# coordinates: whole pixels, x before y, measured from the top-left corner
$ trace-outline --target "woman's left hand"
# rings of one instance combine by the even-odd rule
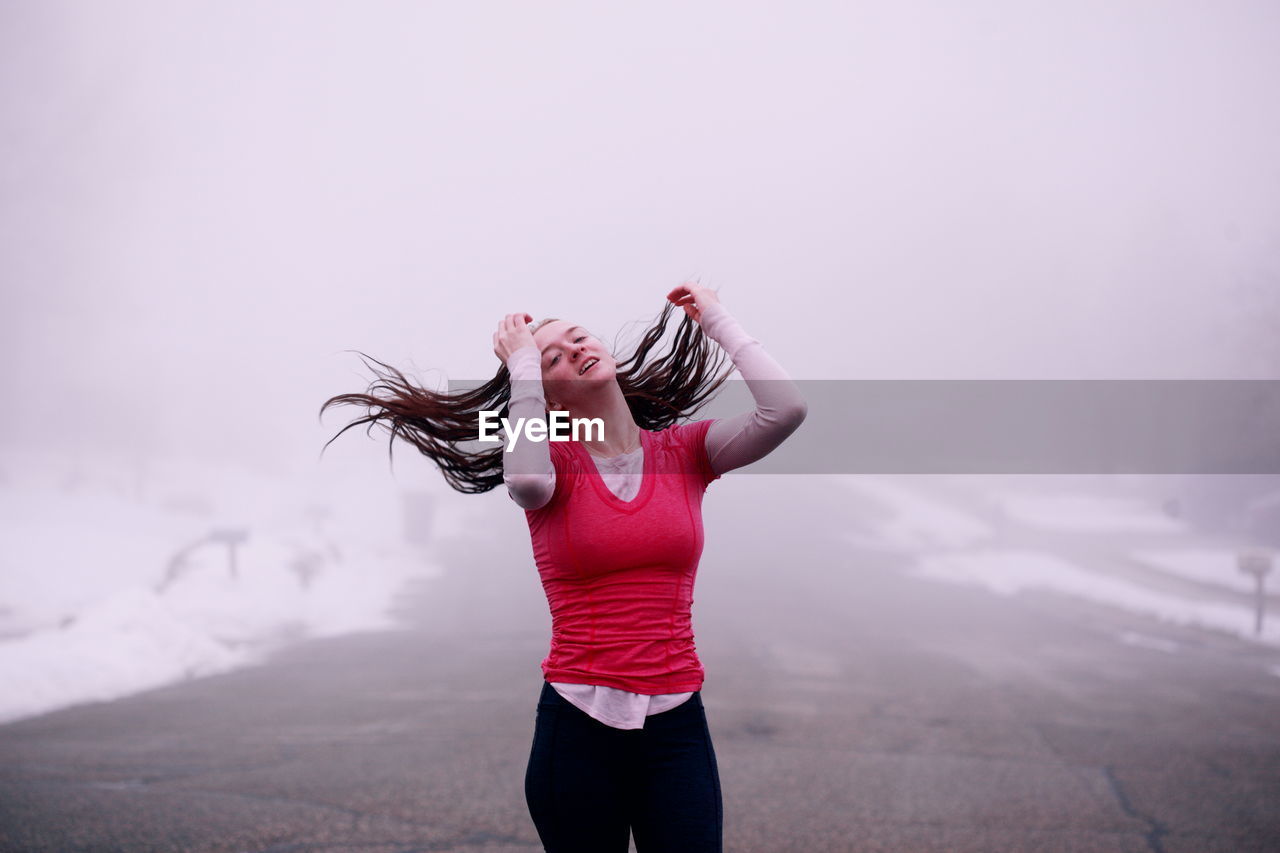
[[[695,282],[687,282],[672,290],[667,296],[668,300],[683,308],[688,315],[696,322],[701,323],[702,313],[709,305],[718,304],[719,300],[716,292]]]

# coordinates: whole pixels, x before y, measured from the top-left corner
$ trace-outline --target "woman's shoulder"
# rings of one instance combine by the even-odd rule
[[[703,419],[680,424],[675,424],[653,434],[665,445],[686,447],[695,446],[704,442],[707,431],[716,419]]]
[[[666,455],[681,472],[688,473],[697,472],[702,478],[704,485],[718,479],[718,475],[713,471],[706,449],[706,434],[716,419],[708,418],[670,426],[655,435]]]

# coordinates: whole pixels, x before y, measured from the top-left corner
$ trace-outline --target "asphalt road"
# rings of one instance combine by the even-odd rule
[[[855,518],[874,511],[821,478],[747,476],[713,485],[706,508],[708,540],[695,595],[694,623],[707,680],[702,690],[722,775],[727,851],[1161,851],[1192,853],[1280,850],[1280,678],[1267,673],[1278,653],[1220,634],[1177,627],[1044,593],[1005,597],[913,578],[900,557],[848,548],[837,536]],[[261,666],[164,688],[116,701],[77,707],[0,727],[0,850],[398,851],[540,851],[522,788],[550,625],[519,512],[488,494],[493,521],[439,541],[433,552],[448,573],[406,589],[396,608],[404,629],[310,641],[282,650]],[[782,521],[761,507],[787,507]]]

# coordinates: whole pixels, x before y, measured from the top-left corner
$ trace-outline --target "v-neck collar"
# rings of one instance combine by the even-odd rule
[[[654,456],[651,433],[641,427],[640,434],[643,457],[643,472],[640,486],[635,497],[629,501],[624,501],[612,492],[604,482],[593,457],[579,441],[568,442],[574,450],[585,463],[587,474],[597,494],[608,504],[624,512],[631,512],[640,508],[648,501],[654,486]]]

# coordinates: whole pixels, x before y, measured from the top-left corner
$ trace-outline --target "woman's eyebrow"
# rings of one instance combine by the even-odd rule
[[[566,337],[572,334],[576,330],[581,328],[578,326],[573,326],[564,333]],[[546,348],[542,349],[542,353],[544,354],[554,347],[558,347],[558,344],[549,344]]]

